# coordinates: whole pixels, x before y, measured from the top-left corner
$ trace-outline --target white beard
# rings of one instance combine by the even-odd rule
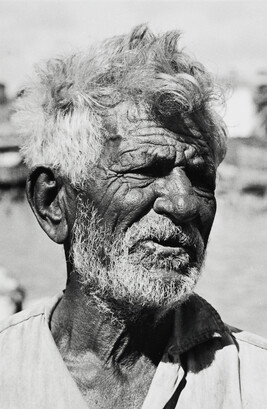
[[[191,226],[184,228],[175,225],[166,217],[157,214],[152,211],[130,227],[126,233],[121,233],[115,240],[103,225],[96,211],[85,205],[80,199],[78,203],[77,218],[73,230],[73,237],[71,251],[74,268],[78,274],[83,287],[87,293],[105,303],[116,305],[116,308],[122,308],[133,313],[138,313],[145,309],[154,309],[167,311],[176,305],[184,302],[192,292],[199,278],[204,256],[204,245],[198,230]],[[162,240],[174,235],[179,236],[180,243],[191,246],[195,248],[196,258],[194,262],[190,260],[190,256],[185,252],[179,256],[175,255],[163,256],[154,251],[152,253],[142,246],[142,240],[152,239]]]

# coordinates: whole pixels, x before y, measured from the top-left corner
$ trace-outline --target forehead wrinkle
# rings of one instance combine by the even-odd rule
[[[195,122],[190,118],[186,118],[182,117],[176,121],[175,130],[172,127],[170,122],[170,128],[166,123],[166,127],[152,119],[145,113],[140,113],[138,117],[136,112],[132,120],[128,114],[128,110],[120,109],[116,108],[113,113],[113,114],[108,117],[106,123],[106,128],[109,132],[110,136],[108,139],[113,139],[117,137],[130,140],[132,136],[137,141],[139,138],[141,144],[143,138],[149,137],[166,136],[170,142],[170,140],[183,142],[192,141],[192,144],[209,145],[209,138],[206,132],[201,131]]]
[[[197,154],[202,157],[213,157],[212,149],[207,140],[202,138],[195,138],[190,135],[177,134],[173,133],[165,132],[159,132],[161,133],[154,134],[134,135],[134,139],[122,139],[122,143],[124,140],[129,143],[133,142],[139,145],[146,144],[146,146],[160,146],[162,149],[166,146],[176,150],[177,155],[177,159],[180,160],[182,155],[185,159],[189,159],[196,156]]]
[[[149,135],[145,136],[142,136],[142,138],[132,138],[128,139],[124,138],[121,141],[119,148],[119,152],[123,153],[141,149],[141,148],[146,149],[152,147],[166,147],[173,148],[173,149],[177,148],[177,141],[172,140],[170,141],[167,135]]]
[[[206,137],[200,133],[198,135],[186,132],[186,129],[182,127],[180,132],[173,131],[165,128],[146,117],[142,118],[135,118],[135,121],[131,121],[123,112],[116,112],[116,115],[111,117],[109,121],[113,132],[108,141],[113,145],[112,140],[116,140],[117,144],[110,159],[109,164],[110,168],[117,172],[124,171],[130,167],[134,169],[147,164],[153,155],[161,157],[167,157],[174,156],[175,162],[181,166],[185,165],[187,161],[191,161],[195,158],[198,163],[201,157],[205,158],[207,162],[211,162],[212,153]],[[164,149],[161,155],[158,155],[157,148],[161,149],[168,147],[168,152]]]
[[[118,148],[117,153],[112,157],[112,161],[110,163],[110,169],[120,173],[128,169],[136,169],[141,166],[145,166],[155,159],[155,160],[163,158],[170,159],[175,161],[176,166],[180,165],[181,166],[185,165],[187,161],[193,160],[195,158],[200,158],[203,156],[201,151],[194,145],[189,144],[182,141],[174,141],[172,138],[171,145],[168,136],[155,135],[152,141],[150,137],[143,137],[140,139],[125,138],[121,139]]]
[[[156,126],[155,122],[148,117],[147,114],[134,112],[136,113],[133,115],[129,114],[129,110],[127,108],[127,103],[125,107],[123,104],[114,108],[110,114],[106,116],[105,125],[106,128],[112,129],[114,133],[122,135],[127,135],[131,131],[136,130],[134,129],[140,128],[140,124],[146,124],[143,126]]]
[[[149,126],[139,126],[129,130],[128,135],[135,137],[149,136],[160,135],[167,136],[170,138],[177,139],[177,134],[161,126],[157,126],[154,122]]]
[[[132,140],[138,143],[161,144],[164,140],[166,144],[174,143],[173,144],[174,147],[177,142],[189,145],[198,146],[205,148],[204,149],[209,147],[208,138],[204,135],[200,133],[196,134],[189,133],[184,131],[180,132],[175,132],[160,126],[156,126],[152,121],[151,126],[137,127],[129,129],[124,134],[120,134],[121,140],[127,140],[129,144]]]

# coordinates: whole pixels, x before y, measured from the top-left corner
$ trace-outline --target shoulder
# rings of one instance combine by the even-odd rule
[[[59,299],[59,297],[55,297],[47,302],[43,302],[31,308],[18,313],[0,322],[0,385],[5,381],[10,383],[12,378],[17,379],[20,373],[25,373],[27,367],[31,368],[40,355],[40,351],[46,351],[47,345],[52,339],[49,324],[50,315]]]
[[[263,353],[267,353],[267,339],[247,331],[241,330],[227,325],[227,327],[236,341],[239,346],[241,347],[253,349],[262,350]]]
[[[35,304],[33,308],[26,309],[18,313],[11,316],[4,320],[0,321],[0,344],[2,343],[3,339],[7,339],[11,337],[18,337],[19,333],[25,337],[25,333],[29,331],[31,332],[39,326],[45,323],[49,325],[50,316],[62,296],[62,292],[56,296],[50,299]]]
[[[36,308],[27,310],[24,310],[9,317],[4,320],[0,321],[0,337],[10,330],[14,328],[18,328],[29,320],[35,317],[37,317],[43,314],[44,312],[44,307],[40,305],[39,304]]]
[[[267,340],[262,337],[246,331],[239,330],[235,328],[229,327],[230,332],[237,349],[240,368],[240,372],[243,379],[247,379],[247,383],[251,382],[254,384],[257,378],[259,384],[266,383],[267,377]],[[266,398],[267,401],[267,395]]]
[[[12,378],[18,379],[19,373],[24,365],[29,366],[29,367],[36,357],[36,353],[42,339],[42,329],[44,321],[44,308],[39,307],[32,310],[25,310],[14,315],[0,322],[0,385],[2,385],[5,381],[10,383]]]
[[[235,328],[229,327],[229,331],[230,331],[238,352],[238,377],[242,394],[243,408],[265,408],[267,404],[267,391],[266,387],[267,377],[267,340],[259,336],[249,332],[240,330]]]

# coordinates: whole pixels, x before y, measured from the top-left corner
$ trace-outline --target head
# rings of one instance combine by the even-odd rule
[[[217,96],[212,79],[202,65],[191,58],[179,48],[179,33],[172,32],[156,36],[142,25],[127,35],[107,40],[88,50],[50,61],[36,72],[36,77],[18,99],[15,120],[23,140],[22,153],[31,171],[27,186],[29,201],[41,226],[54,241],[64,244],[71,269],[72,278],[80,281],[88,294],[118,306],[130,306],[133,312],[146,308],[166,310],[185,300],[192,291],[200,274],[206,247],[216,208],[214,193],[217,167],[225,155],[225,131],[221,120],[213,109],[214,100]]]

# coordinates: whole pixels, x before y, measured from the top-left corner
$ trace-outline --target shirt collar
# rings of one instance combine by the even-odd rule
[[[216,337],[222,337],[224,334],[230,332],[217,312],[205,299],[194,293],[175,311],[174,331],[167,348],[169,354],[177,356],[202,343]],[[61,299],[64,293],[64,291],[56,295],[46,304],[44,312],[46,321],[49,326],[52,314],[55,308]]]
[[[227,332],[229,332],[215,309],[205,300],[194,292],[176,311],[175,314],[174,335],[170,341],[169,348],[169,353],[171,349],[173,354],[181,354],[198,345],[203,342],[216,337],[222,337]]]

